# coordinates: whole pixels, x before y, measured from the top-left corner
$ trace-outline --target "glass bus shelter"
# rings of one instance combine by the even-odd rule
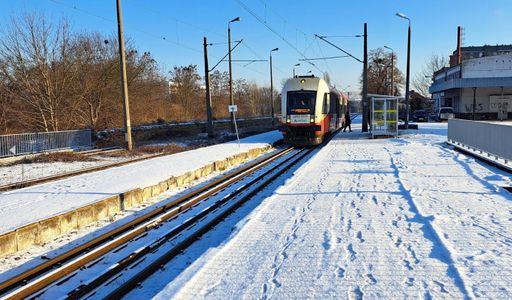
[[[398,107],[399,97],[385,96],[378,95],[380,96],[371,96],[371,117],[372,115],[371,128],[372,138],[379,136],[391,136],[398,137]]]

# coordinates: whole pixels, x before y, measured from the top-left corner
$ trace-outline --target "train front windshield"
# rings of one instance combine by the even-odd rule
[[[291,91],[287,93],[287,115],[296,114],[314,114],[315,106],[316,95],[316,91]]]

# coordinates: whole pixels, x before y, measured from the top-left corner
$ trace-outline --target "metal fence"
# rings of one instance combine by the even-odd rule
[[[75,130],[48,132],[30,133],[6,135],[0,135],[0,157],[4,157],[18,155],[36,153],[47,151],[63,149],[75,149],[91,147],[92,145],[92,132],[89,128],[84,130]]]
[[[448,141],[454,145],[465,146],[471,150],[476,151],[489,157],[492,156],[497,159],[503,160],[507,165],[512,159],[512,124],[507,125],[498,123],[483,122],[458,119],[449,119],[448,124]]]

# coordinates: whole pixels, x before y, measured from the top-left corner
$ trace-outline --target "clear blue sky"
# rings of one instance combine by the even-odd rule
[[[422,69],[426,59],[433,53],[448,56],[456,47],[456,28],[459,24],[465,28],[464,45],[501,44],[512,44],[512,1],[491,0],[487,1],[475,0],[454,1],[442,0],[423,1],[419,0],[316,1],[296,0],[277,1],[263,0],[210,0],[164,1],[122,0],[125,35],[131,39],[141,51],[150,51],[166,73],[175,65],[197,64],[203,76],[202,40],[205,35],[212,43],[225,43],[227,39],[227,22],[237,16],[242,18],[241,22],[232,24],[232,40],[243,38],[245,42],[233,54],[233,59],[268,59],[270,49],[280,47],[279,51],[274,53],[274,63],[275,87],[280,88],[282,80],[292,75],[292,67],[302,57],[294,48],[301,52],[309,58],[341,55],[339,51],[317,39],[312,35],[361,35],[364,21],[368,23],[369,50],[387,45],[394,48],[398,55],[398,66],[405,73],[407,22],[395,16],[395,12],[403,12],[412,19],[412,34],[411,71],[413,75]],[[26,12],[41,12],[56,20],[63,16],[69,19],[75,31],[96,31],[106,34],[116,33],[115,0],[2,0],[0,6],[1,29],[8,25],[10,16],[16,16]],[[337,87],[345,88],[350,85],[349,91],[358,90],[361,64],[349,58],[315,62],[318,68],[329,73]],[[269,71],[268,62],[256,62],[247,66],[243,63],[235,63],[233,71],[235,78],[242,78],[262,84],[269,85]],[[362,57],[362,38],[332,38],[331,41],[358,57]],[[227,45],[219,44],[209,48],[211,65],[227,52]],[[317,75],[321,75],[317,69],[301,61],[296,73],[303,74],[310,70]],[[244,6],[279,34],[278,36],[255,18]],[[227,63],[223,63],[217,69],[227,71]]]

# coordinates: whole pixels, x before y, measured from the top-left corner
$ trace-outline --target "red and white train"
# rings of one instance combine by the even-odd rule
[[[296,146],[321,144],[325,137],[342,126],[345,114],[348,108],[348,99],[345,95],[333,88],[330,88],[326,81],[320,78],[312,76],[297,76],[294,78],[288,79],[285,84],[282,91],[281,98],[282,115],[281,120],[281,131],[284,137],[285,143]]]

